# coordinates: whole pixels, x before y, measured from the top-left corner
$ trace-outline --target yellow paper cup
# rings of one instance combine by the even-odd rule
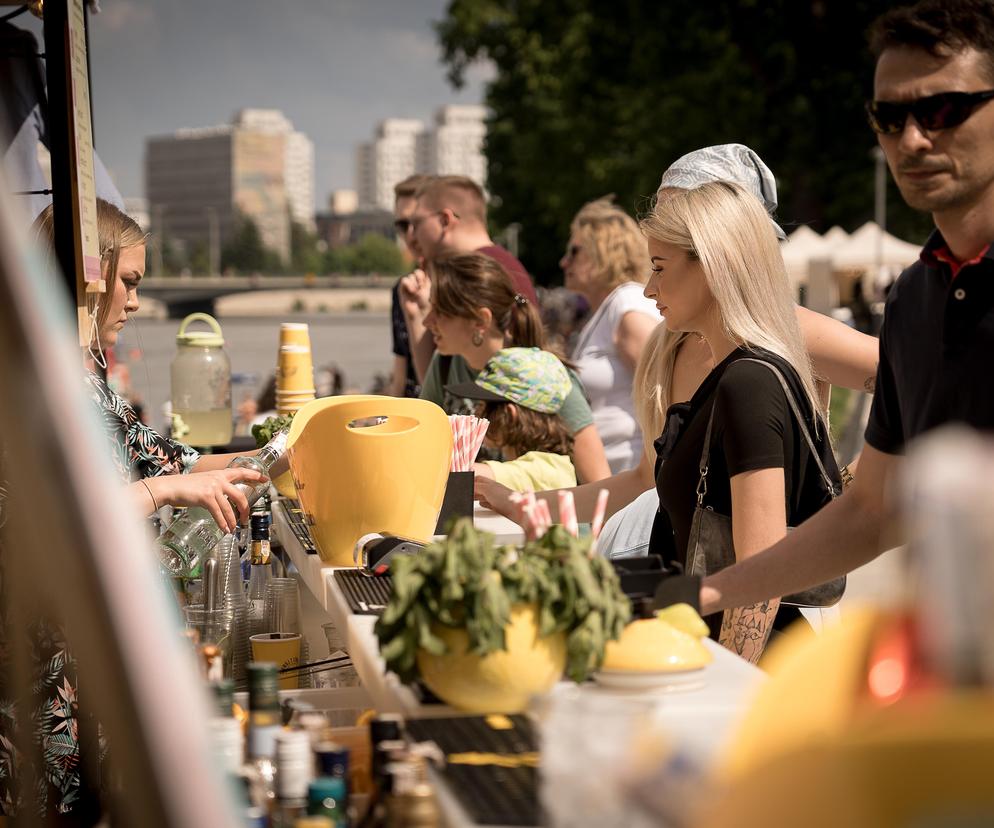
[[[305,323],[298,323],[286,322],[281,324],[279,341],[280,346],[287,345],[293,345],[304,346],[310,349],[309,325]]]
[[[259,662],[269,662],[277,664],[280,670],[298,667],[300,662],[301,634],[295,634],[274,632],[252,635],[250,638],[253,660]],[[299,685],[299,679],[297,671],[290,673],[281,673],[278,680],[280,689],[297,689]]]
[[[284,345],[280,347],[277,369],[277,392],[305,392],[315,387],[311,354],[309,347],[298,345]]]

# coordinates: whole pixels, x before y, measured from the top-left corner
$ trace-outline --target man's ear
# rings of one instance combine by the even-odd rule
[[[512,420],[517,421],[519,414],[518,407],[515,403],[507,402],[506,405],[509,415]]]
[[[441,213],[440,218],[442,219],[442,223],[445,228],[453,228],[458,222],[458,217],[451,208],[444,208],[439,212]]]

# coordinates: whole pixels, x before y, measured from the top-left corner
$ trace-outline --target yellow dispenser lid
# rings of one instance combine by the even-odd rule
[[[203,347],[220,347],[224,345],[223,333],[220,325],[215,318],[208,314],[200,312],[190,314],[182,320],[176,336],[177,343],[182,346]],[[199,331],[187,331],[188,324],[197,321],[205,322],[211,328],[211,332]]]
[[[300,410],[294,422],[296,437],[288,453],[292,475],[301,507],[314,523],[310,529],[322,560],[334,566],[353,566],[353,545],[364,533],[385,532],[427,542],[433,535],[446,486],[451,459],[452,435],[447,415],[438,405],[425,400],[376,396],[342,396],[314,402]]]

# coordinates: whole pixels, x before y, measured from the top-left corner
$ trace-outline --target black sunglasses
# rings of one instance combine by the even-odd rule
[[[913,116],[915,120],[924,130],[938,130],[954,127],[962,123],[971,116],[976,108],[986,101],[994,98],[994,89],[975,92],[951,92],[941,93],[905,102],[869,101],[865,104],[870,127],[879,134],[894,135],[903,131],[909,114]]]
[[[567,248],[564,258],[571,262],[579,254],[582,248],[579,244],[573,244]]]
[[[393,224],[398,234],[402,235],[406,235],[409,228],[411,224],[410,220],[406,219],[396,219]]]

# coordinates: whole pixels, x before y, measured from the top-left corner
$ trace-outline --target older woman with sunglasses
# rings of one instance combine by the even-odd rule
[[[634,220],[605,197],[586,204],[573,219],[567,251],[560,262],[567,288],[583,296],[593,312],[580,333],[571,358],[587,393],[612,474],[636,467],[642,452],[642,437],[635,414],[632,397],[633,372],[646,341],[659,322],[655,307],[642,293],[645,271],[644,240]]]

